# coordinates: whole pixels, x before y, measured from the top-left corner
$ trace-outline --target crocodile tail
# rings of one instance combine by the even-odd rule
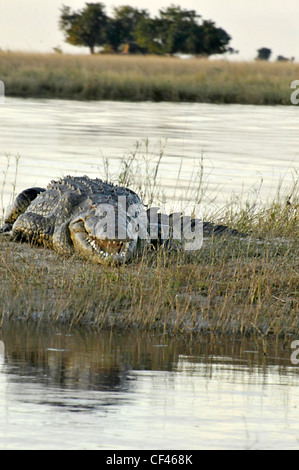
[[[237,236],[245,236],[247,235],[225,225],[220,224],[216,224],[187,216],[184,216],[180,213],[173,213],[169,215],[161,213],[158,213],[158,208],[157,208],[147,210],[148,218],[148,229],[152,245],[156,247],[163,245],[167,247],[172,245],[175,241],[177,245],[184,240],[184,234],[187,227],[187,231],[191,231],[189,235],[193,232],[196,236],[196,230],[202,230],[203,237],[212,236],[220,236],[224,235]]]
[[[209,222],[204,221],[203,224],[203,235],[206,236],[211,236],[215,235],[218,236],[227,235],[240,236],[244,236],[246,235],[242,233],[235,229],[232,229],[226,225],[216,224]]]
[[[40,193],[45,191],[45,189],[37,187],[32,187],[34,188],[29,188],[21,192],[16,198],[13,204],[8,207],[5,215],[4,222],[4,226],[0,228],[0,233],[4,233],[10,231],[13,225],[20,215],[22,215],[27,209],[31,203]]]

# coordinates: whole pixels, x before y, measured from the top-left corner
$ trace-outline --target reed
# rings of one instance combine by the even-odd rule
[[[3,221],[5,215],[4,196],[5,191],[7,184],[8,177],[9,171],[12,166],[13,170],[13,177],[12,175],[13,180],[11,183],[11,203],[15,199],[16,193],[16,186],[19,167],[19,163],[21,156],[18,154],[13,157],[7,153],[5,156],[6,161],[4,165],[4,169],[2,171],[2,180],[0,196],[1,207],[0,212],[0,222]]]
[[[299,77],[299,63],[233,62],[225,60],[190,59],[186,60],[170,57],[143,56],[97,55],[92,56],[80,55],[24,53],[1,51],[0,56],[0,79],[4,82],[7,96],[88,100],[169,101],[258,104],[290,104],[291,82]]]
[[[51,324],[86,325],[96,328],[135,328],[180,334],[208,332],[236,335],[257,333],[264,338],[268,335],[284,336],[297,334],[299,327],[299,252],[298,247],[299,229],[298,218],[299,200],[298,175],[294,171],[294,182],[287,194],[282,194],[280,187],[273,201],[263,206],[251,202],[233,199],[214,215],[214,219],[251,234],[245,238],[229,236],[207,240],[199,252],[169,254],[162,250],[147,254],[125,266],[115,267],[105,267],[86,262],[75,256],[64,258],[49,250],[11,242],[5,237],[0,238],[0,324],[17,319]],[[137,163],[132,156],[130,165],[125,166],[119,176],[122,182],[130,182],[130,188],[138,185],[143,193],[154,199],[161,189],[158,182],[159,158],[144,170],[144,187],[140,186],[140,174],[132,170]],[[150,174],[155,176],[155,183],[149,179]],[[109,177],[109,167],[105,168]]]

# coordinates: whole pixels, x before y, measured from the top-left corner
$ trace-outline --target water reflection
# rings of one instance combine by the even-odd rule
[[[46,373],[51,384],[60,387],[78,387],[83,389],[108,390],[127,389],[126,379],[132,369],[137,370],[182,371],[183,364],[188,372],[196,371],[199,363],[205,365],[205,375],[209,376],[225,364],[228,371],[230,365],[234,371],[246,370],[250,373],[253,369],[262,374],[266,373],[269,366],[275,365],[279,373],[283,374],[286,366],[290,366],[291,342],[288,348],[281,342],[269,341],[267,355],[263,354],[263,346],[259,339],[249,340],[243,339],[231,341],[219,338],[212,339],[204,335],[193,340],[189,338],[175,338],[163,335],[136,331],[107,331],[95,332],[83,329],[64,330],[60,328],[45,329],[27,326],[17,323],[12,326],[6,325],[2,332],[2,355],[5,349],[6,364],[22,364],[22,377],[30,376],[32,367],[37,377],[45,377]]]
[[[123,332],[51,329],[46,330],[27,327],[23,324],[3,327],[1,340],[5,345],[5,360],[0,371],[0,424],[0,444],[0,448],[81,448],[144,449],[249,448],[274,448],[280,445],[285,448],[297,448],[299,439],[297,397],[299,369],[291,365],[289,348],[282,343],[269,340],[266,357],[263,353],[263,345],[257,340],[232,342],[206,336],[195,338],[174,338],[134,331]]]

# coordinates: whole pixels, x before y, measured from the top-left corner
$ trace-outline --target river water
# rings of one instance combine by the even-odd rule
[[[253,341],[225,341],[219,338],[200,337],[186,340],[138,332],[96,332],[77,330],[67,331],[57,328],[40,330],[21,324],[4,328],[1,335],[2,353],[0,357],[0,449],[163,449],[176,450],[219,449],[299,449],[299,414],[298,391],[299,367],[291,364],[289,347],[279,342],[268,342],[266,357],[260,343]]]
[[[91,332],[86,330],[40,329],[14,324],[0,330],[0,449],[7,449],[251,449],[299,449],[299,404],[298,400],[299,366],[291,362],[291,338],[283,343],[269,342],[266,357],[260,342],[234,342],[203,337],[192,340],[164,337],[138,332]],[[298,166],[299,144],[299,116],[297,107],[276,107],[200,104],[89,102],[8,99],[0,108],[0,185],[1,205],[6,206],[14,189],[18,191],[30,186],[45,186],[50,180],[66,174],[103,176],[103,157],[109,160],[110,170],[116,172],[121,158],[133,151],[137,141],[142,142],[138,157],[142,162],[146,147],[144,139],[149,139],[148,155],[155,160],[166,140],[165,152],[160,169],[161,185],[171,200],[185,198],[196,162],[204,158],[203,184],[206,190],[205,203],[221,206],[233,191],[237,194],[255,194],[263,180],[260,196],[263,201],[275,194],[278,183],[282,181],[283,192],[289,190]],[[14,159],[18,154],[20,158],[16,183]]]
[[[294,175],[293,170],[298,170],[299,146],[299,112],[296,106],[258,106],[173,103],[81,102],[72,101],[7,98],[4,105],[0,105],[0,169],[6,173],[7,156],[10,156],[10,167],[7,173],[5,186],[1,188],[2,204],[6,205],[11,195],[14,184],[14,157],[20,155],[16,192],[33,185],[44,186],[52,179],[68,174],[104,176],[103,159],[108,159],[111,173],[117,172],[121,157],[128,158],[137,142],[141,145],[136,157],[143,162],[145,175],[144,159],[151,158],[154,162],[164,145],[164,152],[159,171],[159,178],[162,190],[169,200],[192,200],[193,191],[190,187],[198,186],[199,182],[196,176],[196,170],[203,156],[203,171],[202,186],[205,191],[204,204],[208,206],[222,206],[233,192],[244,199],[256,197],[262,183],[260,195],[263,202],[275,195],[278,186],[281,182],[283,192],[290,189]],[[150,142],[146,151],[145,138]],[[141,169],[140,179],[144,177]]]

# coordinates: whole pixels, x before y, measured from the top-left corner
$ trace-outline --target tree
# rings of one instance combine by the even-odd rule
[[[237,52],[227,46],[232,38],[221,28],[217,28],[212,21],[201,20],[201,16],[193,10],[182,9],[178,6],[172,5],[159,11],[159,16],[154,19],[147,18],[145,21],[139,22],[136,28],[135,36],[137,44],[147,48],[149,52],[162,54],[189,53],[196,55],[203,55],[222,54],[226,52]]]
[[[276,61],[281,62],[294,62],[295,58],[294,57],[288,58],[284,56],[280,55],[278,55],[276,59]]]
[[[105,44],[106,38],[106,31],[108,20],[104,10],[104,5],[101,3],[86,3],[85,8],[76,12],[71,11],[70,7],[64,6],[61,9],[61,13],[59,25],[61,30],[65,33],[66,41],[70,44],[77,46],[84,46],[89,47],[91,54],[93,54],[95,46],[101,46]]]
[[[114,18],[109,19],[109,25],[107,29],[107,41],[112,47],[114,51],[117,51],[122,44],[130,43],[134,42],[135,38],[135,31],[137,26],[139,22],[149,17],[147,10],[140,10],[136,8],[129,6],[114,7]]]
[[[163,10],[160,10],[159,28],[161,36],[161,41],[164,45],[166,53],[172,54],[179,52],[191,52],[193,44],[192,38],[198,27],[197,20],[200,16],[193,10],[183,10],[178,6],[173,5]]]
[[[85,46],[89,47],[91,53],[94,53],[95,46],[105,46],[106,50],[117,52],[123,44],[129,45],[128,50],[133,50],[156,54],[190,53],[196,55],[203,55],[222,54],[226,52],[237,52],[228,46],[231,38],[222,28],[217,28],[214,22],[204,20],[193,10],[183,9],[179,6],[172,5],[159,11],[159,15],[152,19],[146,10],[131,7],[127,5],[114,8],[112,18],[106,16],[103,3],[86,3],[85,8],[78,11],[73,11],[67,6],[62,6],[59,27],[65,33],[66,41],[72,45]]]
[[[136,43],[141,49],[147,53],[160,55],[164,53],[164,50],[160,33],[159,29],[159,25],[156,19],[148,18],[142,18],[138,23],[135,29],[134,34],[134,38]]]
[[[272,53],[271,49],[264,47],[257,50],[258,54],[258,57],[257,55],[256,60],[261,60],[268,61]]]
[[[207,21],[205,20],[202,25],[203,35],[203,46],[204,52],[208,55],[218,54],[222,54],[226,52],[232,52],[232,49],[227,47],[231,39],[231,37],[227,34],[225,30],[216,27],[214,22],[210,20]]]

